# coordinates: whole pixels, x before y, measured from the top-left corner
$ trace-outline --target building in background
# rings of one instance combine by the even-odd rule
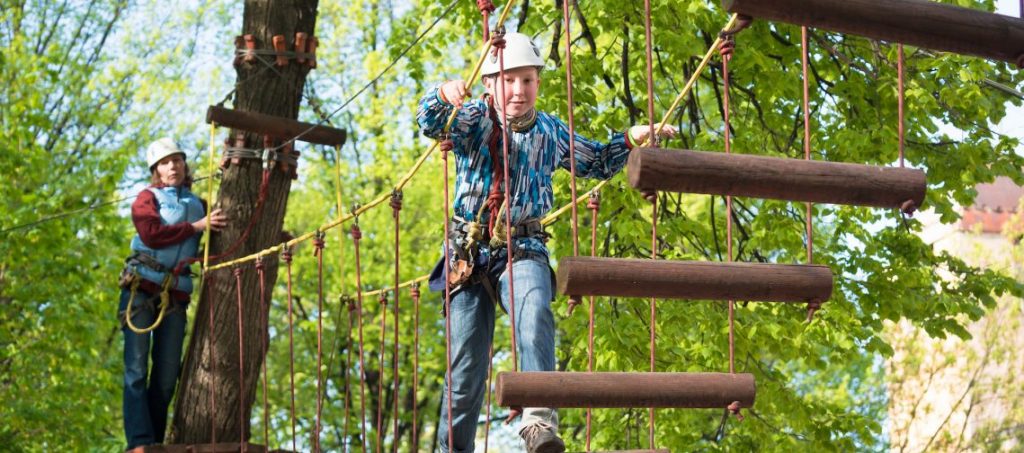
[[[1021,299],[1008,296],[998,299],[995,307],[988,310],[982,318],[965,326],[973,338],[966,340],[953,336],[946,338],[932,338],[923,330],[905,322],[889,325],[888,334],[895,353],[886,364],[886,379],[890,399],[888,429],[892,451],[907,452],[938,451],[1021,451],[1024,447],[1024,329],[1021,322],[1024,303]],[[962,221],[952,224],[942,224],[935,213],[921,213],[920,218],[925,226],[921,234],[923,240],[933,245],[936,252],[947,252],[974,266],[1004,271],[1019,278],[1024,277],[1024,265],[1021,261],[1021,204],[1024,189],[1007,178],[998,178],[994,183],[977,185],[978,194],[973,205],[962,210]]]

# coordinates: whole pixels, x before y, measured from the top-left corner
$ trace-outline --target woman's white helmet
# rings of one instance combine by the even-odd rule
[[[185,154],[171,138],[167,137],[163,137],[151,143],[147,149],[146,156],[148,167],[152,170],[153,168],[159,161],[168,156],[181,153],[184,157]]]
[[[540,50],[527,35],[515,32],[507,32],[504,37],[506,44],[504,51],[504,69],[507,70],[523,67],[530,66],[541,68],[546,64],[541,57]],[[489,53],[485,59],[481,71],[482,76],[493,75],[499,73],[499,59],[494,53]]]

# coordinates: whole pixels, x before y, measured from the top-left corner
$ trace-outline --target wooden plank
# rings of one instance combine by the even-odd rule
[[[582,372],[501,372],[497,380],[497,401],[500,406],[571,408],[621,408],[644,407],[667,408],[724,408],[738,401],[743,409],[754,405],[756,390],[753,374],[744,373],[733,374],[723,373]]]
[[[926,0],[723,0],[723,5],[728,11],[763,19],[774,20],[888,41],[1004,61],[1024,67],[1024,20],[1018,18]]]
[[[927,183],[925,173],[916,169],[818,161],[739,154],[651,148],[637,148],[631,152],[628,164],[629,183],[636,189],[719,195],[727,195],[796,201],[894,208],[912,207],[911,212],[923,203]]]
[[[233,110],[218,106],[210,106],[207,113],[206,122],[234,129],[238,129],[262,135],[268,135],[285,140],[294,138],[302,134],[298,139],[306,142],[331,146],[342,146],[346,139],[346,131],[337,128],[298,121],[293,119],[273,116],[252,112]]]
[[[790,265],[751,263],[733,263],[585,257],[581,256],[560,258],[557,273],[557,284],[559,293],[576,296],[585,295],[631,297],[642,297],[779,302],[825,302],[830,298],[833,287],[832,271],[825,265]]]

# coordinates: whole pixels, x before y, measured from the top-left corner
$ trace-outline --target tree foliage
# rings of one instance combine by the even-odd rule
[[[802,306],[739,303],[736,318],[736,370],[756,374],[758,401],[741,423],[717,410],[659,410],[657,417],[657,444],[676,450],[884,450],[888,442],[882,422],[887,405],[881,359],[894,352],[883,332],[884,321],[905,321],[936,337],[969,335],[964,323],[979,318],[1000,294],[1022,294],[1018,281],[934,250],[915,235],[921,224],[886,210],[820,205],[814,207],[814,261],[834,269],[837,290],[810,324]],[[1,278],[4,410],[20,421],[0,434],[19,439],[58,409],[19,397],[49,378],[104,383],[106,410],[80,411],[103,419],[75,423],[83,440],[119,438],[116,413],[119,373],[116,337],[102,367],[89,355],[64,372],[24,355],[34,343],[44,357],[73,357],[103,342],[114,327],[112,287],[97,282],[113,278],[119,253],[95,254],[125,244],[130,227],[109,211],[60,224],[64,240],[47,239],[53,257],[79,253],[97,261],[94,267],[37,260],[39,246],[14,248],[6,238]],[[430,144],[416,132],[413,117],[418,97],[430,87],[465,74],[478,55],[482,30],[475,4],[460,1],[429,35],[331,122],[350,131],[339,162],[331,149],[304,148],[299,180],[292,191],[285,229],[305,233],[388,190]],[[949,223],[957,218],[956,206],[971,202],[974,185],[1004,174],[1024,183],[1016,138],[1000,136],[987,127],[1003,118],[1008,97],[979,83],[987,78],[1013,87],[1015,71],[1006,64],[907,48],[907,164],[928,172],[929,189],[925,204]],[[811,65],[812,157],[818,160],[894,165],[897,159],[895,45],[812,29]],[[572,29],[575,112],[579,133],[600,139],[646,119],[642,4],[594,0],[577,3]],[[731,65],[733,152],[790,157],[803,156],[799,27],[758,20],[740,36]],[[355,1],[322,3],[318,10],[319,66],[310,76],[306,98],[329,112],[386,66],[449,5],[441,2]],[[359,445],[360,367],[343,359],[359,348],[339,295],[355,296],[356,271],[351,237],[330,229],[325,251],[324,370],[328,377],[322,448],[340,451],[346,425],[351,445]],[[410,451],[412,354],[419,353],[418,423],[423,451],[434,439],[445,360],[440,296],[423,291],[418,348],[412,348],[413,308],[407,291],[399,292],[401,451]],[[660,118],[728,17],[715,1],[654,2],[655,115]],[[657,370],[662,371],[727,371],[727,312],[724,302],[663,300],[657,302]],[[725,261],[725,203],[720,197],[662,194],[659,200],[659,259]],[[740,198],[734,204],[736,261],[805,262],[803,205]],[[401,217],[401,281],[425,274],[438,257],[442,224],[441,162],[435,155],[407,187]],[[297,249],[293,272],[298,446],[308,448],[316,407],[316,263],[310,246]],[[596,300],[595,369],[601,371],[647,371],[648,301],[600,298]],[[603,191],[598,225],[598,256],[650,257],[650,205],[618,175]],[[539,109],[567,116],[560,2],[521,2],[514,8],[509,28],[535,36],[547,60]],[[287,304],[283,280],[273,289],[268,367],[270,446],[291,446]],[[664,146],[714,151],[723,149],[721,70],[714,62],[672,120],[684,133]],[[361,216],[360,275],[364,291],[393,285],[393,217],[386,205]],[[595,410],[594,449],[646,448],[647,410]],[[374,444],[378,378],[391,383],[390,370],[378,375],[383,306],[374,298],[363,298],[368,444]],[[562,370],[586,370],[587,305],[568,317],[562,296],[555,303],[558,325],[558,359]],[[81,163],[70,172],[78,180],[54,186],[69,194],[106,177],[108,192],[129,162],[126,153],[84,153],[86,159],[115,159],[120,166]],[[42,180],[31,186],[3,184],[6,213],[56,209],[53,197],[24,199],[48,186]],[[564,410],[561,429],[573,450],[583,450],[584,411]],[[124,150],[138,149],[140,123],[117,124],[108,142]],[[552,227],[554,257],[572,255],[571,230],[567,215]],[[498,319],[495,370],[510,370],[507,318]],[[53,118],[40,102],[16,104],[42,121],[34,130],[51,131]],[[51,162],[39,136],[23,133],[35,162],[33,170]],[[252,439],[263,443],[262,387],[252,419]],[[568,175],[557,176],[556,205],[568,202]],[[581,214],[579,237],[582,251],[588,251],[591,225]],[[334,165],[341,166],[342,212],[335,207]],[[385,361],[390,361],[394,319],[388,317]],[[5,135],[19,129],[9,125],[15,111],[5,103]],[[992,1],[962,1],[957,4],[991,10]],[[4,77],[14,77],[9,60],[21,54],[5,52]],[[104,328],[67,329],[84,318]],[[105,316],[73,316],[65,310],[92,310]],[[204,17],[212,27],[227,26],[222,16]],[[389,422],[382,437],[387,445],[395,441]],[[66,396],[46,387],[35,390],[58,399]],[[383,407],[390,407],[396,396],[385,389]],[[4,160],[16,158],[4,140]],[[25,339],[59,339],[63,346]],[[580,181],[581,193],[595,182]],[[53,90],[28,90],[42,97]]]

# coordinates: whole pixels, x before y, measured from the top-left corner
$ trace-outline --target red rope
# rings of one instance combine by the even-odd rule
[[[596,257],[597,229],[598,211],[600,207],[600,196],[598,191],[592,191],[588,203],[588,207],[591,211],[591,256]],[[592,294],[589,298],[588,346],[588,372],[594,372],[594,355],[595,299]],[[587,407],[586,416],[586,450],[591,452],[591,437],[592,409]]]
[[[647,100],[649,129],[648,134],[650,146],[657,147],[659,142],[655,133],[654,120],[654,95],[652,43],[651,4],[649,0],[644,0],[645,38],[645,51],[647,86]],[[650,303],[650,371],[655,372],[656,326],[656,299],[652,297]],[[657,196],[655,195],[652,200],[652,251],[651,249],[652,259],[657,259],[657,217],[658,213]],[[655,446],[655,410],[652,406],[649,410],[649,445],[652,450]]]
[[[317,258],[318,292],[317,333],[317,396],[316,417],[313,436],[313,450],[319,452],[321,449],[320,442],[322,407],[322,396],[324,389],[322,371],[322,338],[323,326],[322,319],[324,295],[323,286],[323,251],[325,244],[325,233],[321,231],[317,231],[313,240],[314,248],[314,254]]]
[[[723,43],[719,50],[722,58],[723,88],[724,144],[726,154],[731,154],[731,128],[730,113],[731,109],[730,94],[730,79],[728,66],[734,49],[734,43],[730,35]],[[728,346],[729,373],[735,373],[734,362],[734,319],[735,301],[728,300],[728,321],[729,325]],[[733,262],[732,215],[732,197],[727,195],[726,200],[727,262]]]
[[[575,143],[573,87],[571,43],[569,0],[562,0],[563,16],[566,40],[565,47],[568,120],[569,134],[568,145],[571,179],[570,178],[571,195],[573,202],[571,203],[572,217],[573,256],[579,256],[578,221],[576,201],[577,197]]]
[[[268,398],[267,356],[269,341],[268,319],[269,315],[269,306],[267,306],[266,296],[265,267],[262,257],[258,257],[255,262],[255,266],[258,276],[260,288],[260,316],[262,356],[263,398],[264,443],[269,447],[269,427]]]
[[[286,263],[287,279],[288,319],[289,329],[289,350],[290,382],[290,396],[291,400],[290,413],[291,430],[292,438],[292,450],[297,452],[296,445],[296,428],[295,405],[294,360],[294,319],[293,315],[292,276],[291,266],[293,256],[290,248],[284,243],[281,254],[281,259]]]
[[[498,54],[499,66],[500,91],[502,102],[502,113],[501,118],[504,180],[504,197],[506,201],[505,218],[507,267],[510,309],[512,352],[514,371],[518,371],[517,346],[515,307],[513,261],[513,244],[511,219],[513,202],[510,192],[509,138],[507,125],[506,104],[507,99],[506,90],[504,60],[504,29],[496,31],[492,38],[492,45]]]
[[[418,384],[419,352],[419,306],[420,298],[419,283],[414,283],[410,288],[410,295],[412,299],[414,307],[414,317],[413,328],[414,332],[413,359],[412,396],[413,416],[412,425],[413,451],[419,451],[418,426],[418,394],[417,396]]]
[[[382,291],[377,298],[381,308],[381,326],[380,349],[378,368],[378,393],[376,427],[376,452],[380,453],[382,447],[383,423],[383,411],[384,401],[383,397],[384,365],[386,346],[386,322],[388,311],[387,305],[388,301],[386,293]]]
[[[244,342],[243,319],[242,312],[243,308],[242,291],[242,267],[236,267],[233,271],[236,284],[237,306],[238,329],[239,339],[238,345],[239,365],[239,384],[238,388],[239,394],[239,413],[240,441],[241,449],[243,453],[247,450],[245,441],[246,437],[245,430],[245,422],[246,412],[244,406]]]
[[[345,385],[344,412],[345,422],[343,430],[343,438],[346,439],[345,444],[346,451],[348,451],[348,447],[350,443],[347,439],[350,425],[350,407],[349,402],[352,398],[349,389],[349,376],[351,368],[352,338],[354,319],[352,313],[356,311],[355,301],[348,297],[347,303],[347,307],[349,324],[347,334],[348,341],[346,347],[345,377],[346,375]]]
[[[394,191],[391,196],[390,205],[393,211],[394,225],[394,258],[395,262],[393,295],[394,299],[394,328],[392,368],[393,380],[393,452],[398,453],[399,440],[398,436],[399,412],[398,398],[399,394],[399,332],[400,298],[399,294],[400,276],[400,213],[402,206],[403,195],[401,191]]]
[[[802,29],[802,50],[801,54],[802,66],[802,78],[804,125],[804,148],[805,160],[811,160],[811,138],[809,97],[809,50],[808,29],[805,25]],[[813,204],[808,202],[805,206],[805,227],[807,264],[811,264],[814,260],[813,241]],[[807,321],[811,321],[815,313],[820,307],[820,302],[812,302],[808,304]],[[902,158],[902,142],[901,144],[901,160]],[[900,108],[902,111],[902,102]],[[900,126],[902,130],[902,121]]]
[[[901,168],[905,167],[904,157],[905,139],[905,101],[904,97],[905,89],[904,85],[905,73],[905,57],[903,44],[898,44],[898,117],[899,163]]]
[[[493,361],[494,353],[493,340],[489,346],[487,379],[486,384],[486,397],[485,434],[484,453],[487,453],[489,448],[489,434],[491,423],[491,413],[492,389],[491,384],[493,376]]]
[[[446,399],[448,403],[447,411],[448,425],[448,448],[450,452],[454,448],[453,435],[452,389],[451,322],[451,289],[448,280],[449,272],[444,272],[445,286],[445,302],[444,306],[445,320],[446,362],[446,373],[447,391]],[[454,143],[446,133],[440,140],[439,146],[443,163],[444,194],[444,265],[446,270],[450,271],[450,238],[449,225],[450,221],[448,161],[448,152],[454,148]]]
[[[365,404],[366,398],[365,389],[366,367],[365,369],[364,341],[362,315],[363,310],[359,242],[362,237],[361,231],[358,225],[358,217],[351,227],[351,235],[353,239],[355,254],[356,282],[357,304],[357,321],[359,336],[360,387],[361,397],[361,440],[363,451],[366,451],[366,408]]]
[[[477,6],[482,16],[483,30],[483,36],[485,41],[489,38],[490,34],[489,27],[489,14],[494,12],[496,9],[491,0],[476,0]]]

